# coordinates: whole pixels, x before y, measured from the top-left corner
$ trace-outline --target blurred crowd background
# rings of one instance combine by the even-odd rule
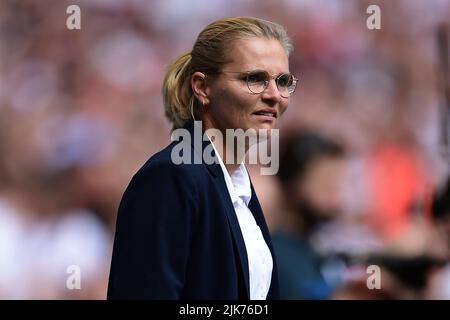
[[[82,0],[74,1],[38,0],[0,0],[0,299],[105,299],[116,213],[122,193],[132,176],[148,157],[169,143],[171,126],[164,116],[161,89],[165,68],[175,58],[191,49],[198,33],[210,22],[223,17],[248,15],[275,21],[286,27],[295,47],[290,63],[291,70],[301,79],[280,126],[281,160],[279,175],[261,177],[257,166],[250,166],[250,173],[272,233],[279,262],[283,299],[450,299],[450,222],[449,190],[444,188],[449,172],[449,164],[441,145],[442,108],[445,104],[437,39],[438,25],[450,22],[450,0],[357,1],[353,0],[153,0]],[[72,3],[81,7],[81,30],[68,30],[66,9]],[[366,9],[372,3],[381,8],[381,30],[368,30]],[[67,268],[72,265],[80,266],[81,290],[69,290],[66,286]],[[374,264],[381,269],[381,289],[367,289],[367,266]]]

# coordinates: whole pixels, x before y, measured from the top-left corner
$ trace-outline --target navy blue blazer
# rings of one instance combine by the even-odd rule
[[[111,299],[249,299],[249,270],[246,249],[234,208],[219,164],[174,164],[171,160],[171,151],[178,142],[174,141],[169,146],[152,156],[133,177],[123,196],[118,211],[107,297]],[[278,299],[279,295],[277,266],[268,229],[258,200],[252,185],[252,195],[249,206],[271,252],[274,263],[271,284],[267,299]],[[185,127],[193,135],[194,124],[191,120]],[[211,142],[202,142],[202,151]],[[194,142],[192,141],[190,153],[194,154]]]

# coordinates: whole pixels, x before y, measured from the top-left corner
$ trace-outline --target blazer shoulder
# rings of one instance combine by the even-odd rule
[[[172,151],[177,143],[176,141],[170,144],[166,147],[149,158],[135,174],[132,179],[131,184],[139,184],[143,181],[159,181],[163,180],[167,183],[173,182],[182,187],[184,186],[189,188],[191,192],[195,191],[202,182],[203,181],[202,176],[207,175],[207,171],[204,165],[186,164],[187,163],[176,164],[172,157]]]

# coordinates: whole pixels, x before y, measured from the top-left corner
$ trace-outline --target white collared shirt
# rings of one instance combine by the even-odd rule
[[[270,287],[273,267],[273,262],[271,253],[264,239],[260,228],[257,224],[252,213],[248,207],[252,195],[249,175],[243,162],[231,177],[222,160],[213,143],[212,144],[222,169],[229,194],[233,204],[235,211],[245,243],[247,254],[249,267],[250,297],[251,300],[262,300],[266,299]]]

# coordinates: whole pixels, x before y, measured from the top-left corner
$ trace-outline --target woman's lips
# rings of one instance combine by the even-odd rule
[[[251,114],[257,117],[259,121],[268,122],[274,122],[277,116],[277,111],[274,109],[270,108],[264,108],[266,109],[259,110]]]
[[[259,121],[266,122],[274,122],[276,119],[274,115],[272,114],[258,114],[254,113],[253,116],[255,116]]]

